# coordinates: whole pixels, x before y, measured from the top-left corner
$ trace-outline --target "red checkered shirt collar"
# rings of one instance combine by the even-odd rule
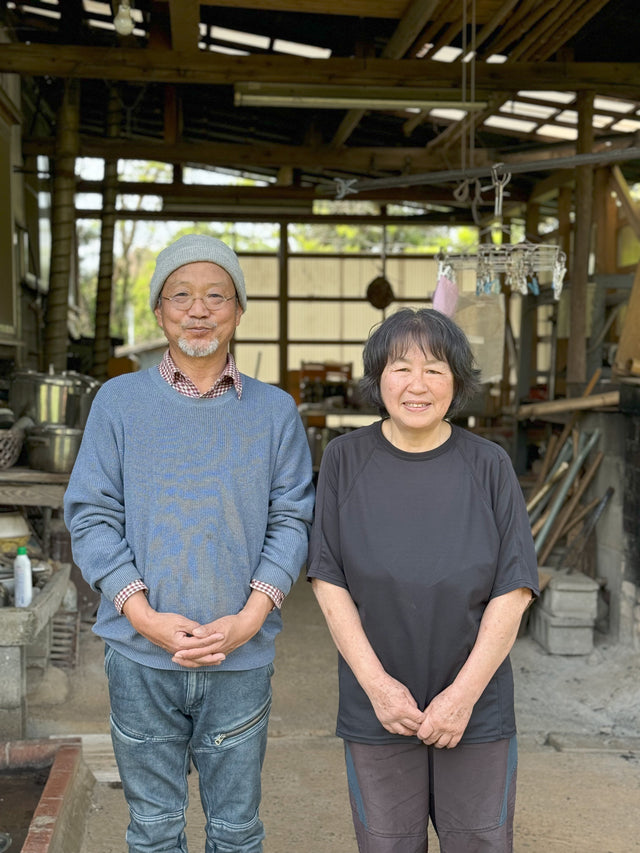
[[[226,366],[212,387],[206,392],[202,394],[191,380],[177,367],[170,354],[167,349],[158,367],[161,375],[174,389],[185,396],[192,397],[212,398],[221,396],[233,385],[239,400],[242,394],[242,380],[234,359],[231,353],[228,353]]]

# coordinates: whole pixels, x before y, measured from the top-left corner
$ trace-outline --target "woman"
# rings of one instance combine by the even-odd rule
[[[512,673],[508,657],[524,611],[539,590],[536,557],[523,497],[508,455],[499,446],[450,423],[448,418],[475,394],[478,380],[469,343],[457,325],[438,311],[404,309],[390,316],[372,333],[364,349],[363,396],[380,411],[383,420],[331,440],[322,458],[307,574],[339,652],[339,704],[337,734],[344,739],[351,806],[360,853],[425,853],[429,818],[433,821],[442,853],[511,852],[516,770],[516,752]]]

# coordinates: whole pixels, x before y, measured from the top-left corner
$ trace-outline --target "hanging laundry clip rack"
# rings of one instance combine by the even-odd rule
[[[566,272],[566,255],[558,246],[547,243],[535,243],[525,240],[515,243],[480,243],[472,252],[461,254],[442,253],[439,257],[438,277],[444,276],[455,281],[455,272],[465,270],[476,270],[476,291],[478,295],[500,292],[501,283],[500,275],[504,275],[504,284],[512,290],[523,294],[532,293],[537,296],[540,292],[539,273],[551,273],[553,297],[559,301]],[[502,220],[502,205],[504,189],[510,179],[510,173],[500,173],[501,163],[492,168],[492,186],[495,191],[494,218],[499,224]],[[510,228],[500,225],[501,231],[510,238]],[[494,231],[495,225],[486,230]]]

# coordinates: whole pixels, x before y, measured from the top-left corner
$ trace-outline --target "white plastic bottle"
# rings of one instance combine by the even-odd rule
[[[19,547],[17,550],[17,555],[14,561],[14,595],[16,607],[25,607],[29,606],[32,600],[33,588],[31,562],[28,556],[26,547]]]

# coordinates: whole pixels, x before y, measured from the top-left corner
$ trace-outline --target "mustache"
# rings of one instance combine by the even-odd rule
[[[205,328],[211,330],[215,330],[217,327],[217,323],[213,321],[209,322],[204,322],[200,321],[196,322],[192,321],[190,322],[186,322],[181,324],[181,330],[200,329]]]

